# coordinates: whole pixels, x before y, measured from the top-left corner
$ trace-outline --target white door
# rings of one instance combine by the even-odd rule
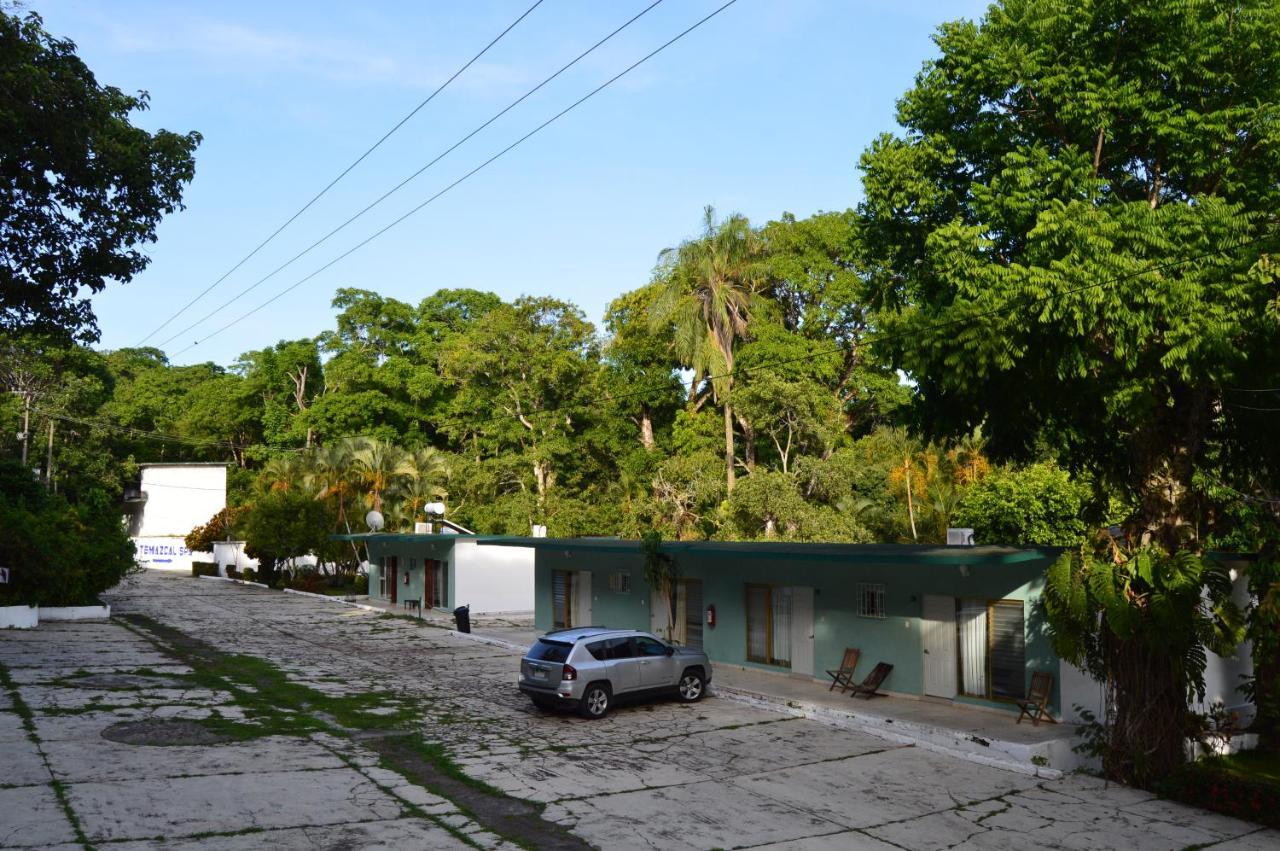
[[[573,590],[574,596],[574,626],[592,626],[592,608],[591,571],[579,571],[574,574]]]
[[[671,627],[670,608],[666,597],[656,590],[652,590],[650,602],[650,630],[653,634],[665,639],[671,639],[670,631]]]
[[[923,599],[923,614],[924,694],[951,699],[957,694],[957,668],[955,599],[950,597],[925,595]]]
[[[814,667],[814,596],[812,587],[791,587],[791,669],[793,673],[812,676]]]

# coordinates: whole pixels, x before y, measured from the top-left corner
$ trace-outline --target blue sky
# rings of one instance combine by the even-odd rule
[[[442,287],[475,287],[503,295],[548,294],[574,302],[597,324],[613,296],[646,283],[658,252],[695,232],[704,204],[763,223],[787,210],[799,216],[852,206],[859,200],[858,155],[878,133],[893,129],[894,102],[933,51],[930,35],[944,20],[979,16],[986,4],[964,0],[743,0],[393,230],[234,327],[178,355],[179,350],[255,307],[422,201],[719,5],[724,0],[666,0],[629,29],[432,168],[363,219],[198,327],[164,346],[176,363],[232,362],[240,352],[331,328],[336,288],[364,287],[413,303]],[[151,110],[136,117],[141,126],[203,133],[186,209],[162,222],[149,268],[127,286],[114,285],[94,299],[105,349],[133,345],[227,270],[533,2],[532,0],[330,3],[29,0],[52,33],[71,38],[102,83],[151,93]],[[197,321],[355,212],[641,9],[651,0],[548,0],[263,251],[149,342],[157,343]]]

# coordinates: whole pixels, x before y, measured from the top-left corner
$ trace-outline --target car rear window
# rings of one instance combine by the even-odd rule
[[[566,661],[573,645],[569,643],[539,639],[529,651],[528,657],[536,660],[561,663]]]

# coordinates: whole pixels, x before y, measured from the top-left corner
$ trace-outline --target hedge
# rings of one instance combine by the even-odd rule
[[[207,576],[219,576],[218,564],[212,562],[192,560],[192,577]]]
[[[1214,768],[1211,760],[1191,764],[1158,785],[1157,791],[1162,795],[1194,806],[1273,827],[1280,827],[1280,785],[1269,781],[1243,778]]]

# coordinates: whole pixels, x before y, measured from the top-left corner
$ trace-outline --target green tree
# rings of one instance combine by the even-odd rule
[[[99,594],[115,585],[135,567],[134,547],[120,523],[117,505],[102,492],[93,492],[77,504],[49,492],[34,480],[29,470],[10,460],[0,462],[0,537],[0,563],[11,569],[11,583],[0,586],[0,605],[32,605],[73,606],[94,604]]]
[[[734,381],[735,343],[747,334],[759,288],[766,274],[761,261],[762,246],[758,236],[744,216],[735,214],[718,223],[712,206],[704,209],[703,235],[661,253],[658,277],[664,290],[652,309],[653,328],[672,327],[675,353],[694,373],[695,382],[709,378],[716,401],[722,407],[724,428],[724,455],[727,491],[732,491],[735,479],[734,419],[730,397]]]
[[[1155,573],[1124,599],[1129,615],[1107,611],[1105,672],[1123,720],[1112,738],[1118,774],[1145,782],[1182,759],[1187,682],[1194,684],[1201,656],[1188,651],[1185,668],[1148,666],[1176,625],[1193,640],[1199,590],[1184,584],[1214,579],[1211,565],[1194,560],[1205,492],[1197,477],[1231,478],[1246,459],[1275,471],[1276,441],[1244,428],[1223,388],[1273,387],[1280,383],[1280,301],[1271,254],[1280,244],[1274,224],[1280,168],[1280,6],[1268,0],[1235,3],[1009,0],[991,6],[984,21],[947,23],[936,36],[940,56],[926,65],[897,109],[903,134],[879,138],[864,156],[864,238],[877,249],[869,280],[880,298],[884,353],[915,380],[915,415],[926,434],[960,436],[980,426],[998,460],[1025,458],[1050,445],[1067,468],[1084,471],[1133,508],[1123,525],[1131,547]],[[1176,586],[1164,599],[1169,615],[1138,601]],[[1106,560],[1077,560],[1076,573],[1087,575]],[[1069,634],[1072,625],[1056,616],[1053,629]]]
[[[246,541],[246,553],[259,561],[259,575],[265,584],[274,584],[283,563],[313,553],[323,558],[332,548],[328,538],[334,524],[327,504],[299,490],[270,492],[259,496],[244,512],[241,528]]]
[[[1047,546],[1076,546],[1086,539],[1089,533],[1088,508],[1092,498],[1091,488],[1086,484],[1073,481],[1067,472],[1050,463],[1041,463],[1022,468],[1008,467],[997,469],[966,490],[961,496],[953,518],[955,525],[974,528],[975,540],[983,544],[1021,544]]]
[[[183,186],[194,177],[193,153],[201,138],[198,133],[147,132],[130,124],[130,114],[148,108],[146,92],[133,96],[99,83],[75,52],[75,44],[46,33],[37,14],[20,17],[0,10],[0,163],[0,289],[0,329],[8,334],[29,330],[75,337],[89,343],[99,337],[88,293],[101,292],[109,279],[126,283],[147,266],[150,258],[139,247],[154,240],[160,217],[181,208]]]

